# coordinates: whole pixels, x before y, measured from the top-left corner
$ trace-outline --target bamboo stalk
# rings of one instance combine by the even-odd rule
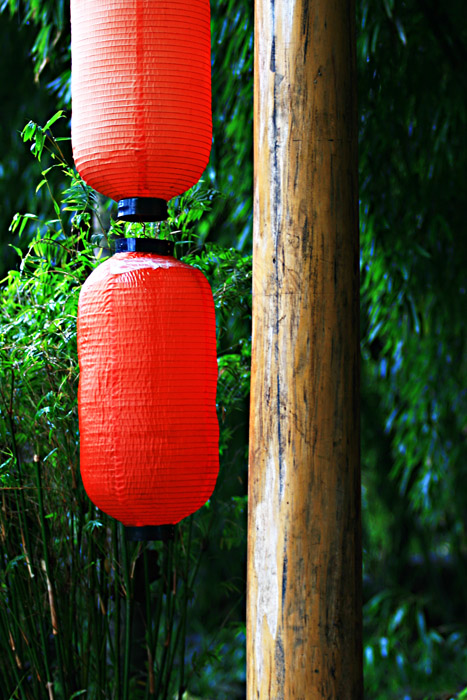
[[[34,575],[32,568],[32,564],[30,558],[31,551],[29,532],[26,521],[26,507],[23,489],[21,488],[14,493],[19,517],[19,525],[26,559],[31,579]],[[21,463],[16,437],[16,431],[13,418],[12,398],[7,413],[9,422],[11,439],[13,447],[13,452],[18,471],[18,478],[20,487],[23,487],[23,479]],[[42,617],[40,616],[38,621],[40,638],[43,654],[41,660],[44,664],[46,680],[47,683],[52,681],[52,677],[49,653]],[[38,592],[36,586],[32,586],[32,593],[37,610],[41,609]],[[13,398],[14,375],[12,370],[12,383],[11,394]]]
[[[106,561],[105,550],[104,547],[101,551],[99,558],[98,585],[99,605],[101,614],[99,617],[100,643],[99,655],[100,671],[100,676],[103,682],[101,691],[106,698],[107,696],[107,661],[106,657],[107,643],[109,637],[108,614],[108,604],[105,584],[106,570]]]
[[[79,565],[76,561],[80,562],[80,557],[84,554],[83,541],[84,501],[82,496],[78,501],[78,522],[76,528],[75,568],[77,574],[72,579],[72,585],[70,601],[71,601],[70,610],[70,629],[76,628],[73,622],[73,613],[76,609],[78,602],[77,589]],[[74,642],[75,642],[74,652],[77,658],[82,658],[82,652],[80,652],[80,645],[84,650],[85,642],[85,635],[80,627],[77,632]],[[86,670],[83,663],[80,663],[79,673],[80,677],[80,687],[87,687],[86,678]]]
[[[97,684],[99,688],[103,688],[104,680],[101,661],[102,653],[102,632],[101,617],[99,607],[99,591],[97,570],[99,557],[94,532],[90,531],[91,546],[90,551],[90,561],[91,605],[91,627],[92,631],[91,642],[91,648],[93,651],[91,660],[95,678],[97,675]]]
[[[95,625],[94,621],[95,617],[94,592],[92,586],[87,591],[90,600],[86,600],[86,606],[89,616],[88,625],[84,626],[83,645],[83,662],[84,680],[83,685],[87,688],[89,684],[89,679],[91,664],[91,656],[92,636],[91,632]],[[90,532],[88,536],[87,559],[88,562],[93,562],[93,552],[94,554],[93,540]],[[94,508],[92,502],[89,502],[89,506],[88,517],[89,521],[93,520]]]
[[[173,543],[173,547],[175,553],[173,570],[171,595],[169,599],[168,634],[168,651],[165,675],[165,681],[162,696],[164,700],[168,699],[168,694],[174,660],[179,644],[182,624],[181,620],[174,635],[175,608],[176,610],[178,580],[179,562],[181,550],[181,546],[177,541],[177,537],[180,528],[176,527],[176,536]]]
[[[182,623],[180,661],[180,676],[178,696],[178,700],[182,700],[182,697],[185,690],[185,681],[184,677],[185,673],[185,658],[186,636],[187,610],[188,606],[189,582],[189,572],[191,548],[193,524],[193,516],[191,515],[189,519],[188,538],[186,553],[186,559],[184,581],[184,595],[182,613]]]
[[[154,699],[155,687],[154,667],[153,658],[151,653],[152,645],[152,630],[151,607],[151,595],[149,578],[148,561],[147,550],[148,552],[148,546],[147,544],[143,551],[144,574],[145,588],[146,626],[146,645],[148,661],[148,678],[146,686],[146,698]]]
[[[132,608],[131,601],[131,593],[130,566],[128,551],[128,544],[126,539],[123,525],[120,524],[120,534],[122,546],[123,562],[123,569],[126,601],[125,610],[125,628],[124,651],[123,682],[123,700],[130,700],[129,693],[130,669],[131,639]]]
[[[157,598],[156,609],[154,620],[154,624],[153,645],[151,649],[151,654],[152,658],[156,664],[157,671],[158,673],[158,678],[160,674],[160,669],[157,660],[157,645],[159,638],[160,625],[162,613],[163,594],[165,583],[165,573],[167,569],[169,552],[167,543],[163,543],[162,547],[164,555],[161,570],[161,591]]]
[[[9,668],[12,671],[16,685],[15,693],[18,689],[21,694],[21,700],[30,700],[30,697],[26,693],[22,685],[25,675],[21,676],[18,671],[22,669],[21,661],[18,665],[19,658],[17,656],[16,649],[11,644],[4,644],[9,661]],[[6,637],[11,635],[10,627],[8,623],[8,616],[6,616],[6,621],[2,605],[2,610],[0,615],[1,625],[0,629],[3,628],[0,639],[4,640]],[[12,684],[10,680],[4,677],[3,682],[7,682],[11,685]]]
[[[34,695],[37,696],[40,692],[40,688],[43,687],[44,667],[36,651],[36,644],[28,642],[37,638],[37,630],[28,610],[26,614],[22,601],[27,601],[30,596],[30,577],[26,578],[19,572],[16,573],[10,572],[9,576],[11,577],[9,588],[10,594],[10,607],[6,615],[4,626],[9,630],[13,627],[13,633],[16,633],[16,640],[19,647],[19,655],[26,660],[30,654],[31,664],[34,671],[32,675],[34,689]]]
[[[120,700],[121,696],[120,691],[121,669],[120,656],[120,579],[118,563],[119,561],[118,536],[117,521],[113,519],[112,524],[113,557],[114,561],[114,594],[115,602],[114,615],[115,643],[114,645],[115,651],[114,659],[115,667],[114,700]]]
[[[173,561],[173,556],[174,542],[170,541],[164,545],[167,549],[168,554],[167,559],[167,567],[165,573],[166,601],[165,630],[165,636],[160,662],[158,665],[158,675],[155,695],[158,699],[161,687],[164,687],[163,680],[165,681],[164,675],[166,670],[166,661],[171,639],[171,605]]]
[[[48,540],[44,509],[40,469],[40,461],[39,456],[35,454],[33,460],[34,465],[38,497],[39,515],[40,524],[43,548],[43,568],[45,573],[47,585],[51,617],[52,630],[57,658],[58,671],[61,685],[65,695],[68,694],[68,690],[65,675],[63,663],[62,639],[58,637],[59,629],[58,617],[55,592],[52,579],[48,547]]]

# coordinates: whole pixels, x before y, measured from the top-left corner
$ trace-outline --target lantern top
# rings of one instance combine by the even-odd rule
[[[173,256],[174,252],[174,241],[146,238],[133,238],[124,238],[116,239],[115,244],[115,253],[130,252],[134,252],[151,253],[166,256]]]

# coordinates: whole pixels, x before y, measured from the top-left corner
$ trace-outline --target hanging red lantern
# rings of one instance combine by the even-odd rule
[[[83,179],[96,190],[119,202],[119,218],[130,221],[155,221],[167,218],[166,201],[182,193],[198,181],[209,160],[212,139],[210,29],[210,0],[71,0],[72,52],[72,141],[75,164]]]
[[[83,285],[79,299],[78,322],[80,463],[83,484],[91,500],[102,510],[131,528],[130,535],[150,539],[160,535],[158,526],[170,526],[195,511],[205,503],[213,491],[218,473],[218,425],[216,411],[217,366],[214,304],[210,287],[202,272],[173,258],[173,243],[148,239],[121,239],[117,243],[117,253],[96,268]]]

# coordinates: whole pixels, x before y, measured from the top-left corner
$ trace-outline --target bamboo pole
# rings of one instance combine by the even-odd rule
[[[354,0],[256,0],[255,57],[255,153],[252,388],[251,393],[247,623],[247,700],[301,699],[358,700],[363,697],[361,647],[361,557],[359,447],[359,264],[358,231],[356,79]]]

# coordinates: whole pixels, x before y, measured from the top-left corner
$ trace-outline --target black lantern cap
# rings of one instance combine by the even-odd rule
[[[168,216],[167,204],[166,200],[160,198],[138,197],[133,198],[127,198],[123,199],[118,202],[118,220],[132,222],[152,222],[166,220]]]
[[[127,540],[133,541],[156,540],[168,541],[174,539],[175,533],[175,525],[170,525],[145,526],[137,527],[125,527],[126,536]]]
[[[146,238],[139,238],[131,237],[129,238],[121,238],[115,240],[115,253],[128,252],[135,252],[152,253],[167,256],[173,256],[174,252],[174,241]]]

